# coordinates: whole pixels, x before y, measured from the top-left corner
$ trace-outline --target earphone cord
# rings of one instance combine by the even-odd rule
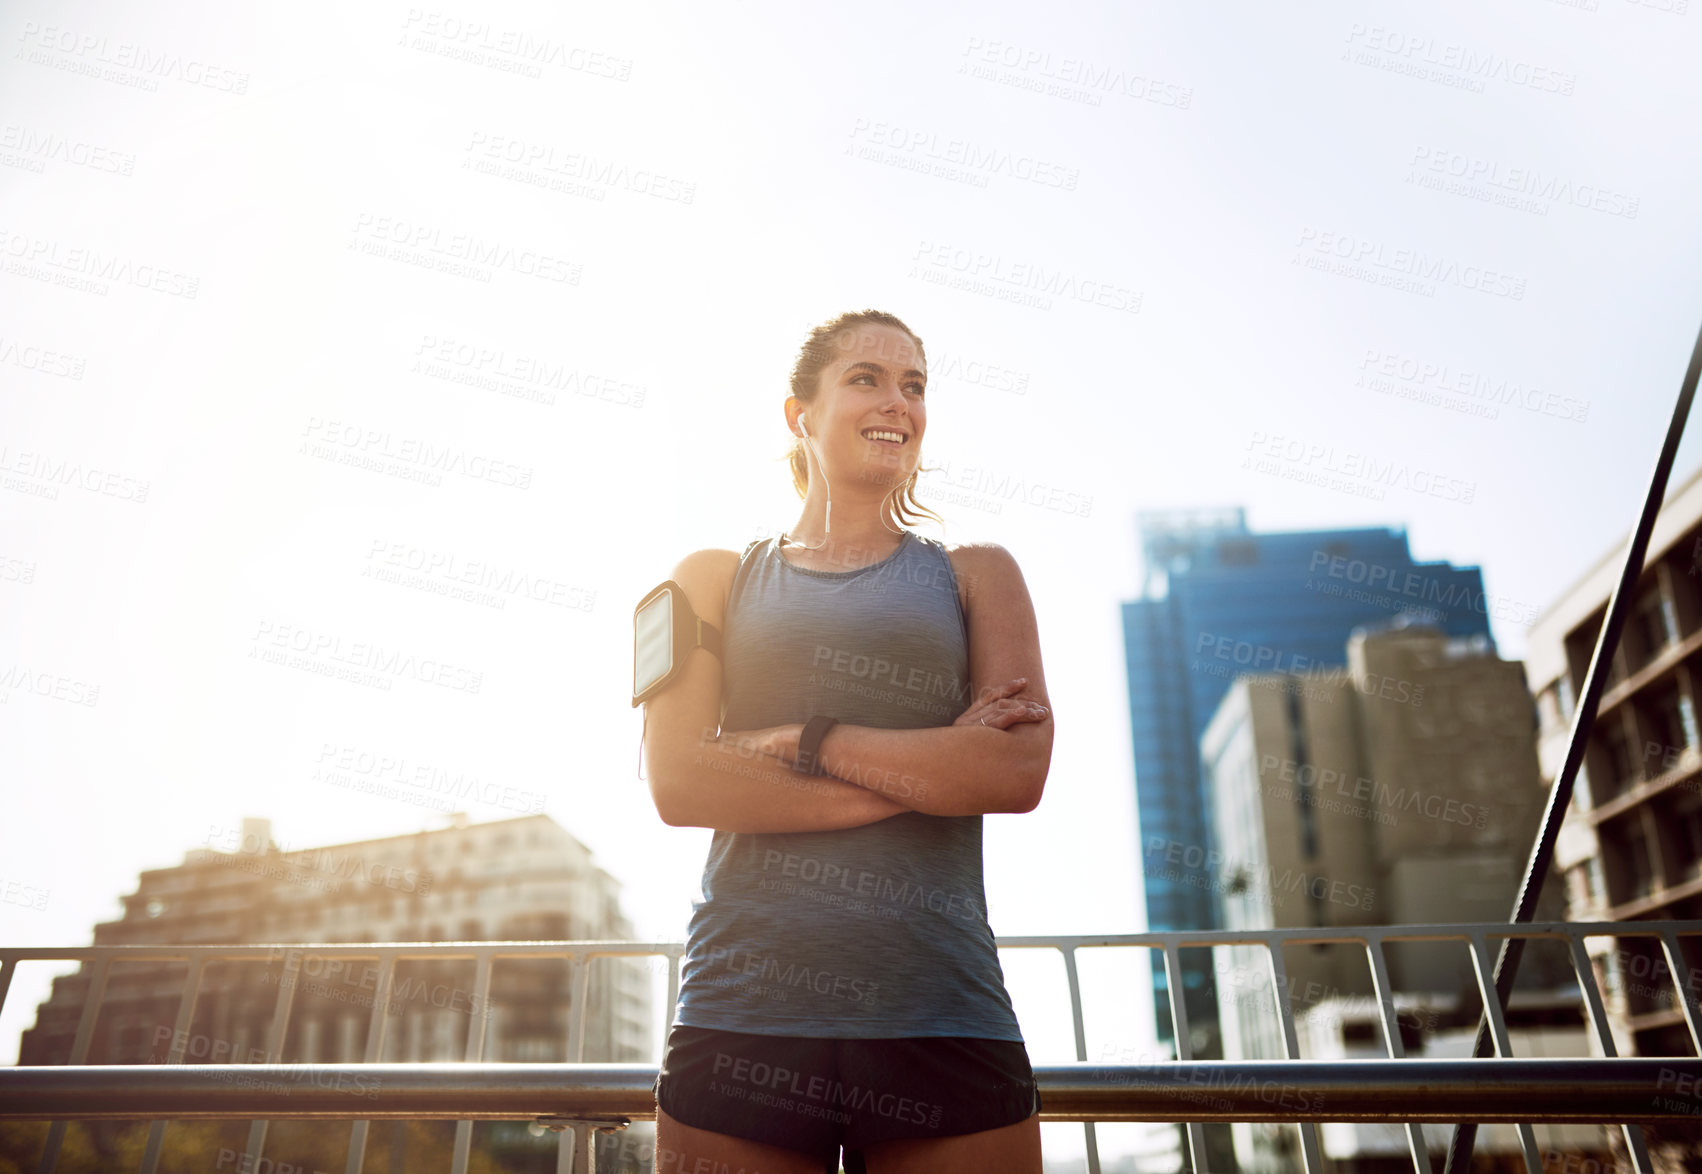
[[[781,543],[790,544],[806,550],[819,550],[827,544],[831,533],[831,485],[826,475],[818,454],[815,453],[813,443],[806,430],[802,433],[804,441],[816,459],[815,464],[817,472],[821,475],[827,494],[827,499],[824,524],[824,538],[822,543],[813,546],[799,543],[792,539],[783,531],[781,535]],[[902,536],[906,532],[901,529],[895,529],[886,523],[883,510],[881,524],[890,531]]]

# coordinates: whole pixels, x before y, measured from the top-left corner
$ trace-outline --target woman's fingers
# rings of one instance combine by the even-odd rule
[[[994,710],[997,703],[1014,682],[1007,682],[1005,686],[993,687],[983,690],[974,702],[969,705],[952,724],[977,724],[982,717],[990,715]]]
[[[1012,694],[1020,691],[1027,684],[1027,678],[1019,677],[1000,685],[987,687],[981,691],[977,701],[977,706],[987,705],[1008,697]]]
[[[981,724],[993,728],[1003,729],[1018,721],[1042,721],[1049,711],[1036,703],[1024,700],[1014,700],[1011,695],[1026,687],[1027,678],[1019,677],[998,686],[991,686],[981,691],[978,700],[954,721],[953,725]]]
[[[1012,725],[1024,722],[1040,722],[1050,716],[1049,711],[1046,707],[1032,702],[1014,702],[1007,701],[999,703],[996,709],[986,714],[983,724],[990,728],[1007,729]]]

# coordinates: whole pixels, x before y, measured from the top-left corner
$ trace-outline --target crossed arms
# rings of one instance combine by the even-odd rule
[[[715,731],[721,703],[720,667],[710,654],[695,650],[676,682],[646,703],[645,747],[652,797],[664,823],[741,832],[794,832],[843,829],[876,822],[908,810],[946,816],[1031,811],[1041,798],[1050,763],[1054,727],[1044,683],[1033,607],[1019,569],[1007,551],[995,544],[955,546],[951,553],[958,580],[967,586],[970,680],[977,685],[977,700],[949,726],[899,730],[840,724],[830,728],[819,749],[826,776],[809,776],[792,768],[802,727],[797,723],[751,731]],[[673,573],[699,615],[719,628],[738,557],[730,551],[700,551],[682,560]]]

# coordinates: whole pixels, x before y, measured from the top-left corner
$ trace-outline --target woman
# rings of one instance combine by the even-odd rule
[[[986,919],[981,866],[982,814],[1030,812],[1042,797],[1053,737],[1032,604],[1015,560],[998,544],[943,545],[902,528],[922,509],[913,494],[926,420],[926,363],[921,340],[893,315],[870,311],[843,315],[813,330],[795,362],[784,416],[795,437],[791,467],[804,509],[788,534],[754,542],[742,553],[709,549],[687,556],[672,573],[698,616],[724,633],[724,662],[694,650],[675,681],[644,704],[651,793],[664,823],[715,829],[683,962],[680,1001],[658,1079],[657,1171],[835,1172],[842,1145],[847,1173],[1041,1171],[1037,1092]]]

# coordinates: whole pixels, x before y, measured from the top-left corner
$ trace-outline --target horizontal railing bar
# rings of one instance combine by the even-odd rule
[[[1074,1064],[1033,1066],[1042,1093],[1042,1120],[1205,1122],[1564,1122],[1608,1124],[1694,1118],[1702,1107],[1702,1058],[1620,1058],[1165,1062],[1145,1065]],[[521,1120],[544,1115],[592,1118],[654,1118],[654,1065],[591,1064],[424,1063],[420,1064],[329,1064],[44,1066],[0,1069],[0,1120],[188,1118]],[[812,1090],[771,1073],[751,1085],[774,1095],[808,1099]]]
[[[298,942],[192,945],[150,945],[134,944],[57,948],[51,947],[0,947],[0,961],[74,960],[108,957],[125,963],[164,961],[185,962],[198,955],[223,960],[275,960],[291,954],[336,955],[412,954],[433,958],[477,958],[491,953],[505,957],[558,957],[569,952],[591,956],[640,956],[678,953],[684,948],[680,942],[637,942],[625,940],[481,941],[447,942],[302,943]]]
[[[1067,948],[1133,946],[1159,947],[1172,942],[1184,948],[1275,943],[1289,944],[1430,941],[1468,941],[1472,936],[1562,939],[1623,936],[1659,936],[1664,930],[1684,935],[1702,935],[1702,920],[1628,920],[1613,922],[1561,922],[1531,923],[1515,926],[1507,922],[1418,924],[1387,926],[1310,927],[1177,931],[1103,935],[1046,935],[998,936],[995,941],[1000,948]]]
[[[1171,943],[1183,948],[1232,945],[1395,942],[1400,941],[1468,941],[1472,936],[1570,939],[1621,936],[1661,936],[1665,931],[1687,936],[1702,935],[1702,922],[1694,920],[1629,920],[1605,922],[1552,922],[1515,925],[1506,922],[1421,924],[1384,926],[1314,927],[1149,932],[1106,935],[996,936],[998,947],[1070,949],[1131,946],[1159,948]],[[189,945],[134,944],[72,947],[0,947],[0,962],[110,958],[128,963],[147,961],[187,961],[198,956],[224,960],[277,959],[283,951],[321,955],[413,954],[435,958],[475,958],[492,954],[505,957],[558,957],[568,953],[596,956],[676,955],[684,950],[680,941],[564,940],[332,943],[295,942]]]

